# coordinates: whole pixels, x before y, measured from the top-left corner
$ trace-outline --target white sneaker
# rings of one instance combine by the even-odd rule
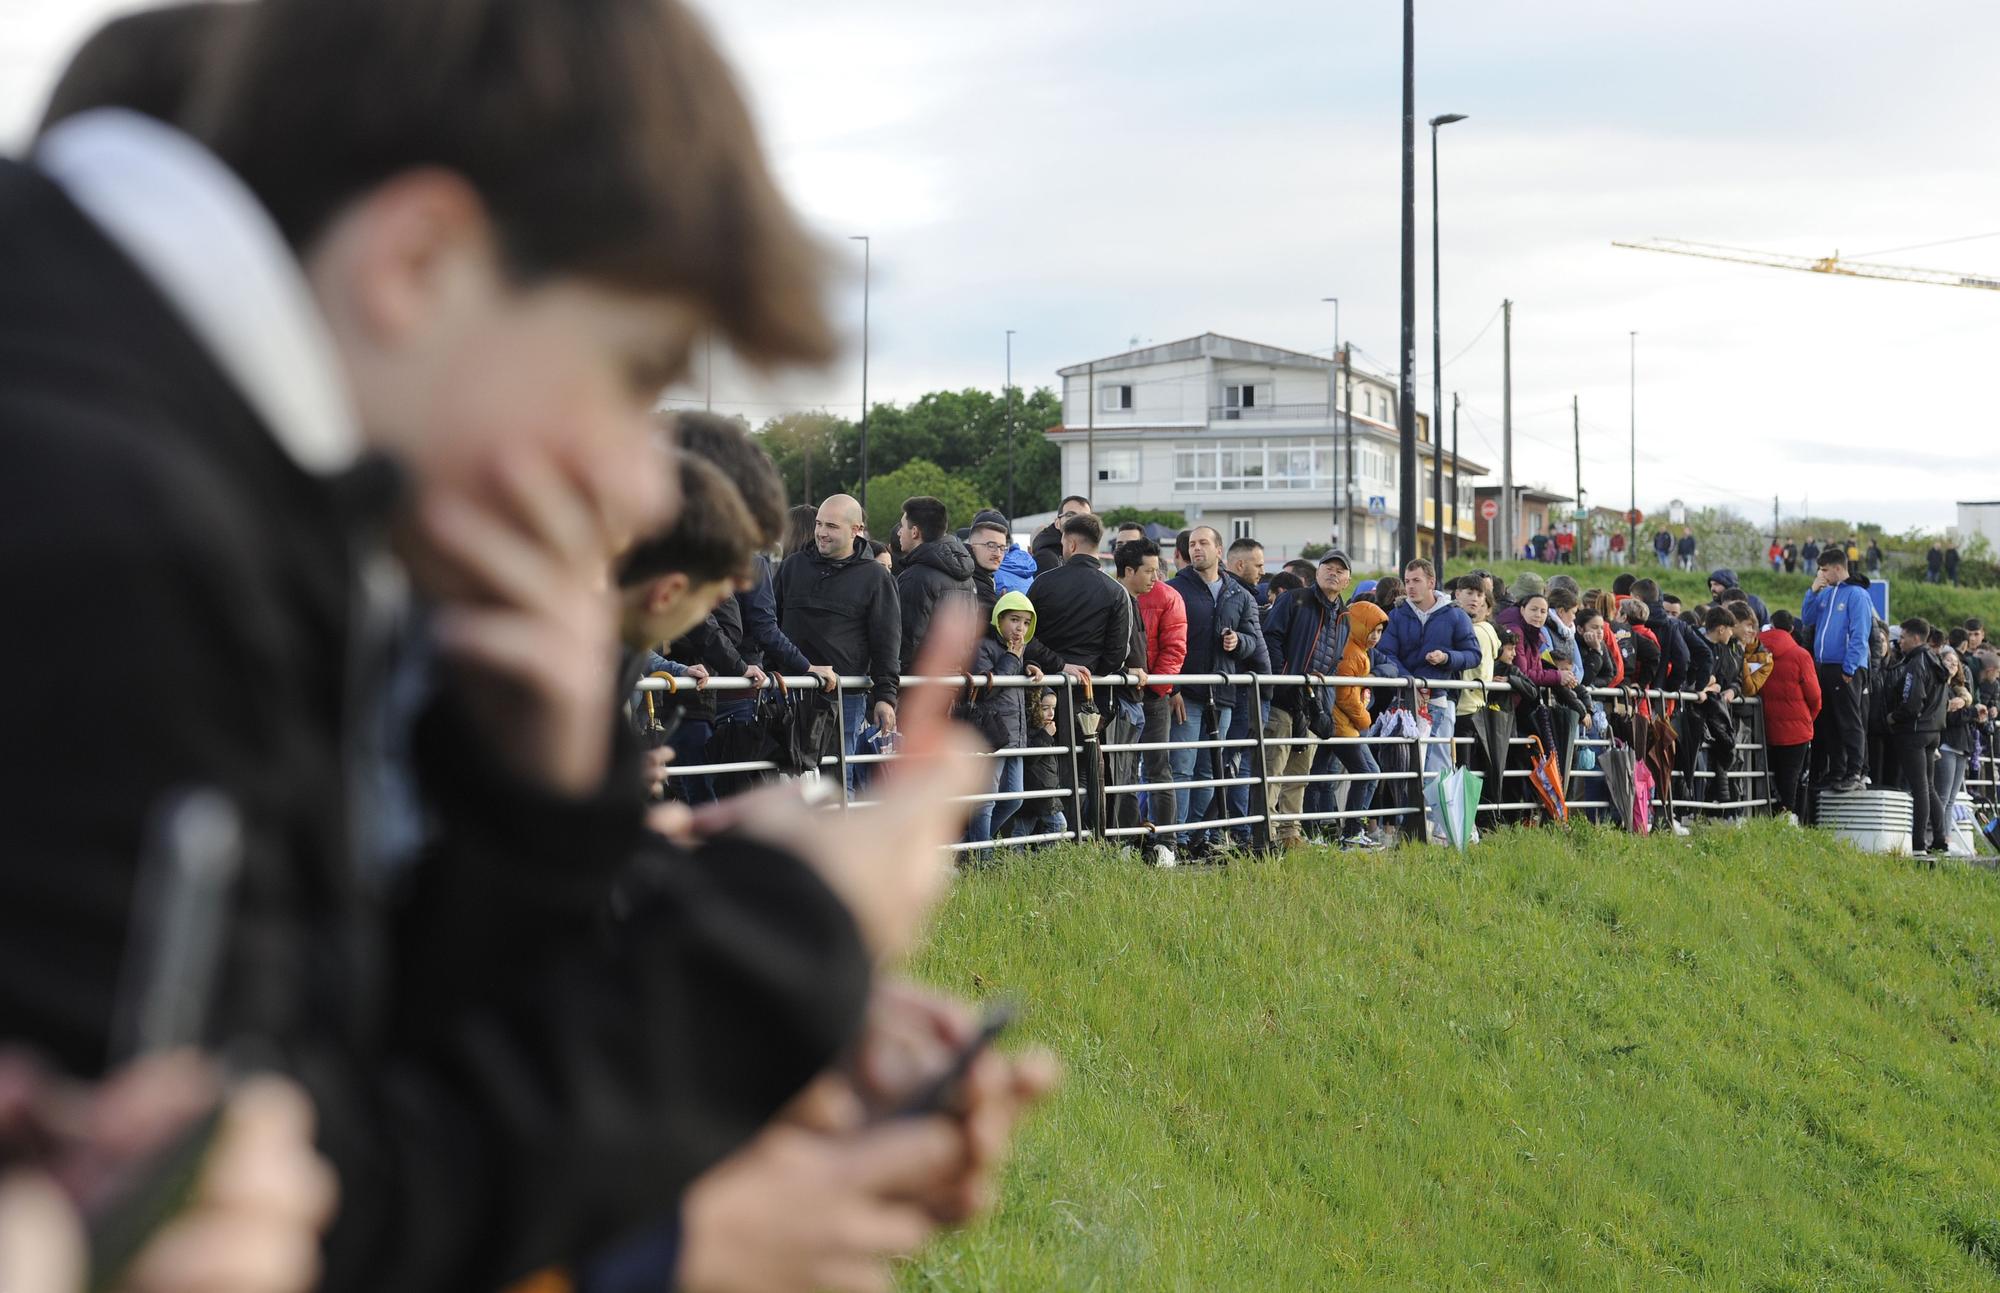
[[[1154,845],[1151,850],[1150,863],[1157,868],[1171,868],[1177,865],[1177,858],[1173,850],[1165,845]]]
[[[1689,836],[1691,833],[1688,827],[1677,821],[1673,823],[1672,832],[1675,836],[1681,837]]]
[[[1788,811],[1783,815],[1783,820],[1789,825],[1794,828],[1800,827],[1800,823],[1795,813]]]

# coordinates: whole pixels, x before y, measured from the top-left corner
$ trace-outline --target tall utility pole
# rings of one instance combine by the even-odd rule
[[[1773,504],[1772,542],[1775,546],[1779,541],[1780,518],[1779,513],[1779,496],[1774,493]]]
[[[860,468],[859,499],[865,517],[869,478],[868,455],[868,421],[869,301],[871,270],[872,245],[870,236],[850,236],[850,240],[862,241],[864,248],[864,293],[862,367],[862,404],[859,437]]]
[[[1444,503],[1442,492],[1441,415],[1441,349],[1438,164],[1438,131],[1443,126],[1467,119],[1464,114],[1448,113],[1429,119],[1432,139],[1433,231],[1433,399],[1431,419],[1433,460],[1433,556],[1439,580],[1444,578],[1445,549],[1442,536],[1442,518]]]
[[[1451,531],[1455,540],[1459,534],[1459,517],[1460,469],[1458,427],[1458,417],[1460,402],[1459,393],[1454,392],[1452,411],[1452,441],[1451,454],[1452,460]]]
[[[1011,378],[1011,340],[1016,331],[1009,328],[1006,332],[1006,379],[1008,458],[1008,516],[1010,524],[1015,514],[1016,498],[1016,434],[1014,416],[1014,390]]]
[[[1636,501],[1636,330],[1629,332],[1631,361],[1629,385],[1630,401],[1630,499],[1628,506],[1628,537],[1627,560],[1636,564],[1636,523],[1633,519],[1637,512]]]
[[[1495,555],[1501,559],[1512,559],[1519,545],[1516,533],[1516,513],[1512,461],[1511,378],[1511,300],[1503,300],[1503,423],[1501,527],[1505,542],[1502,551]]]
[[[1400,450],[1399,477],[1399,569],[1417,557],[1418,511],[1418,467],[1414,399],[1415,256],[1414,65],[1414,0],[1404,0],[1402,131],[1400,390],[1397,412]]]
[[[705,331],[704,376],[705,393],[704,402],[705,411],[712,411],[712,370],[713,332],[712,326]]]
[[[1333,451],[1334,469],[1332,480],[1332,527],[1329,538],[1330,545],[1337,548],[1342,546],[1340,533],[1345,521],[1340,508],[1341,494],[1341,475],[1339,465],[1339,416],[1340,352],[1339,299],[1335,297],[1322,298],[1322,303],[1331,303],[1334,308],[1334,345],[1332,359],[1333,365],[1329,374],[1329,428]]]
[[[1354,512],[1353,488],[1355,469],[1352,423],[1352,363],[1351,342],[1342,351],[1341,365],[1344,376],[1344,396],[1345,414],[1343,429],[1345,443],[1343,480],[1345,492],[1344,496],[1343,527],[1347,519],[1352,519]],[[1348,549],[1350,557],[1354,555],[1353,549]]]
[[[1572,399],[1575,484],[1574,518],[1572,527],[1575,546],[1574,558],[1580,565],[1585,554],[1587,516],[1581,474],[1580,435],[1580,409],[1578,396],[1573,395]]]

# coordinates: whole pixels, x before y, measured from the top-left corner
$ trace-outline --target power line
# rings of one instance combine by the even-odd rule
[[[2000,236],[2000,232],[1994,232],[1953,238],[1931,242],[1858,253],[1842,259],[1864,259],[1877,256],[1980,240]]]

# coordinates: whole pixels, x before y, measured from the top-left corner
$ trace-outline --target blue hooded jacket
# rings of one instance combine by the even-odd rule
[[[1032,556],[1017,545],[1010,545],[994,575],[994,583],[998,595],[1013,592],[1026,594],[1039,570]]]
[[[1868,661],[1869,640],[1874,618],[1873,603],[1864,586],[1852,581],[1807,594],[1801,610],[1801,622],[1813,628],[1813,658],[1817,664],[1838,664],[1845,675],[1851,676],[1861,671]]]
[[[1394,608],[1379,646],[1383,654],[1400,663],[1405,674],[1423,679],[1456,679],[1469,669],[1476,669],[1481,661],[1478,643],[1471,622],[1464,611],[1437,593],[1438,601],[1428,617],[1422,617],[1406,599]],[[1433,650],[1443,650],[1448,658],[1442,665],[1432,665],[1425,657]]]

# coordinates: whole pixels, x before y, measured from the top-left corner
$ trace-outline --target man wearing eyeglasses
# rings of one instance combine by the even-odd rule
[[[971,526],[965,543],[974,560],[973,583],[980,606],[982,624],[990,622],[999,594],[996,584],[996,575],[1011,543],[1007,528],[999,521],[981,520]]]

